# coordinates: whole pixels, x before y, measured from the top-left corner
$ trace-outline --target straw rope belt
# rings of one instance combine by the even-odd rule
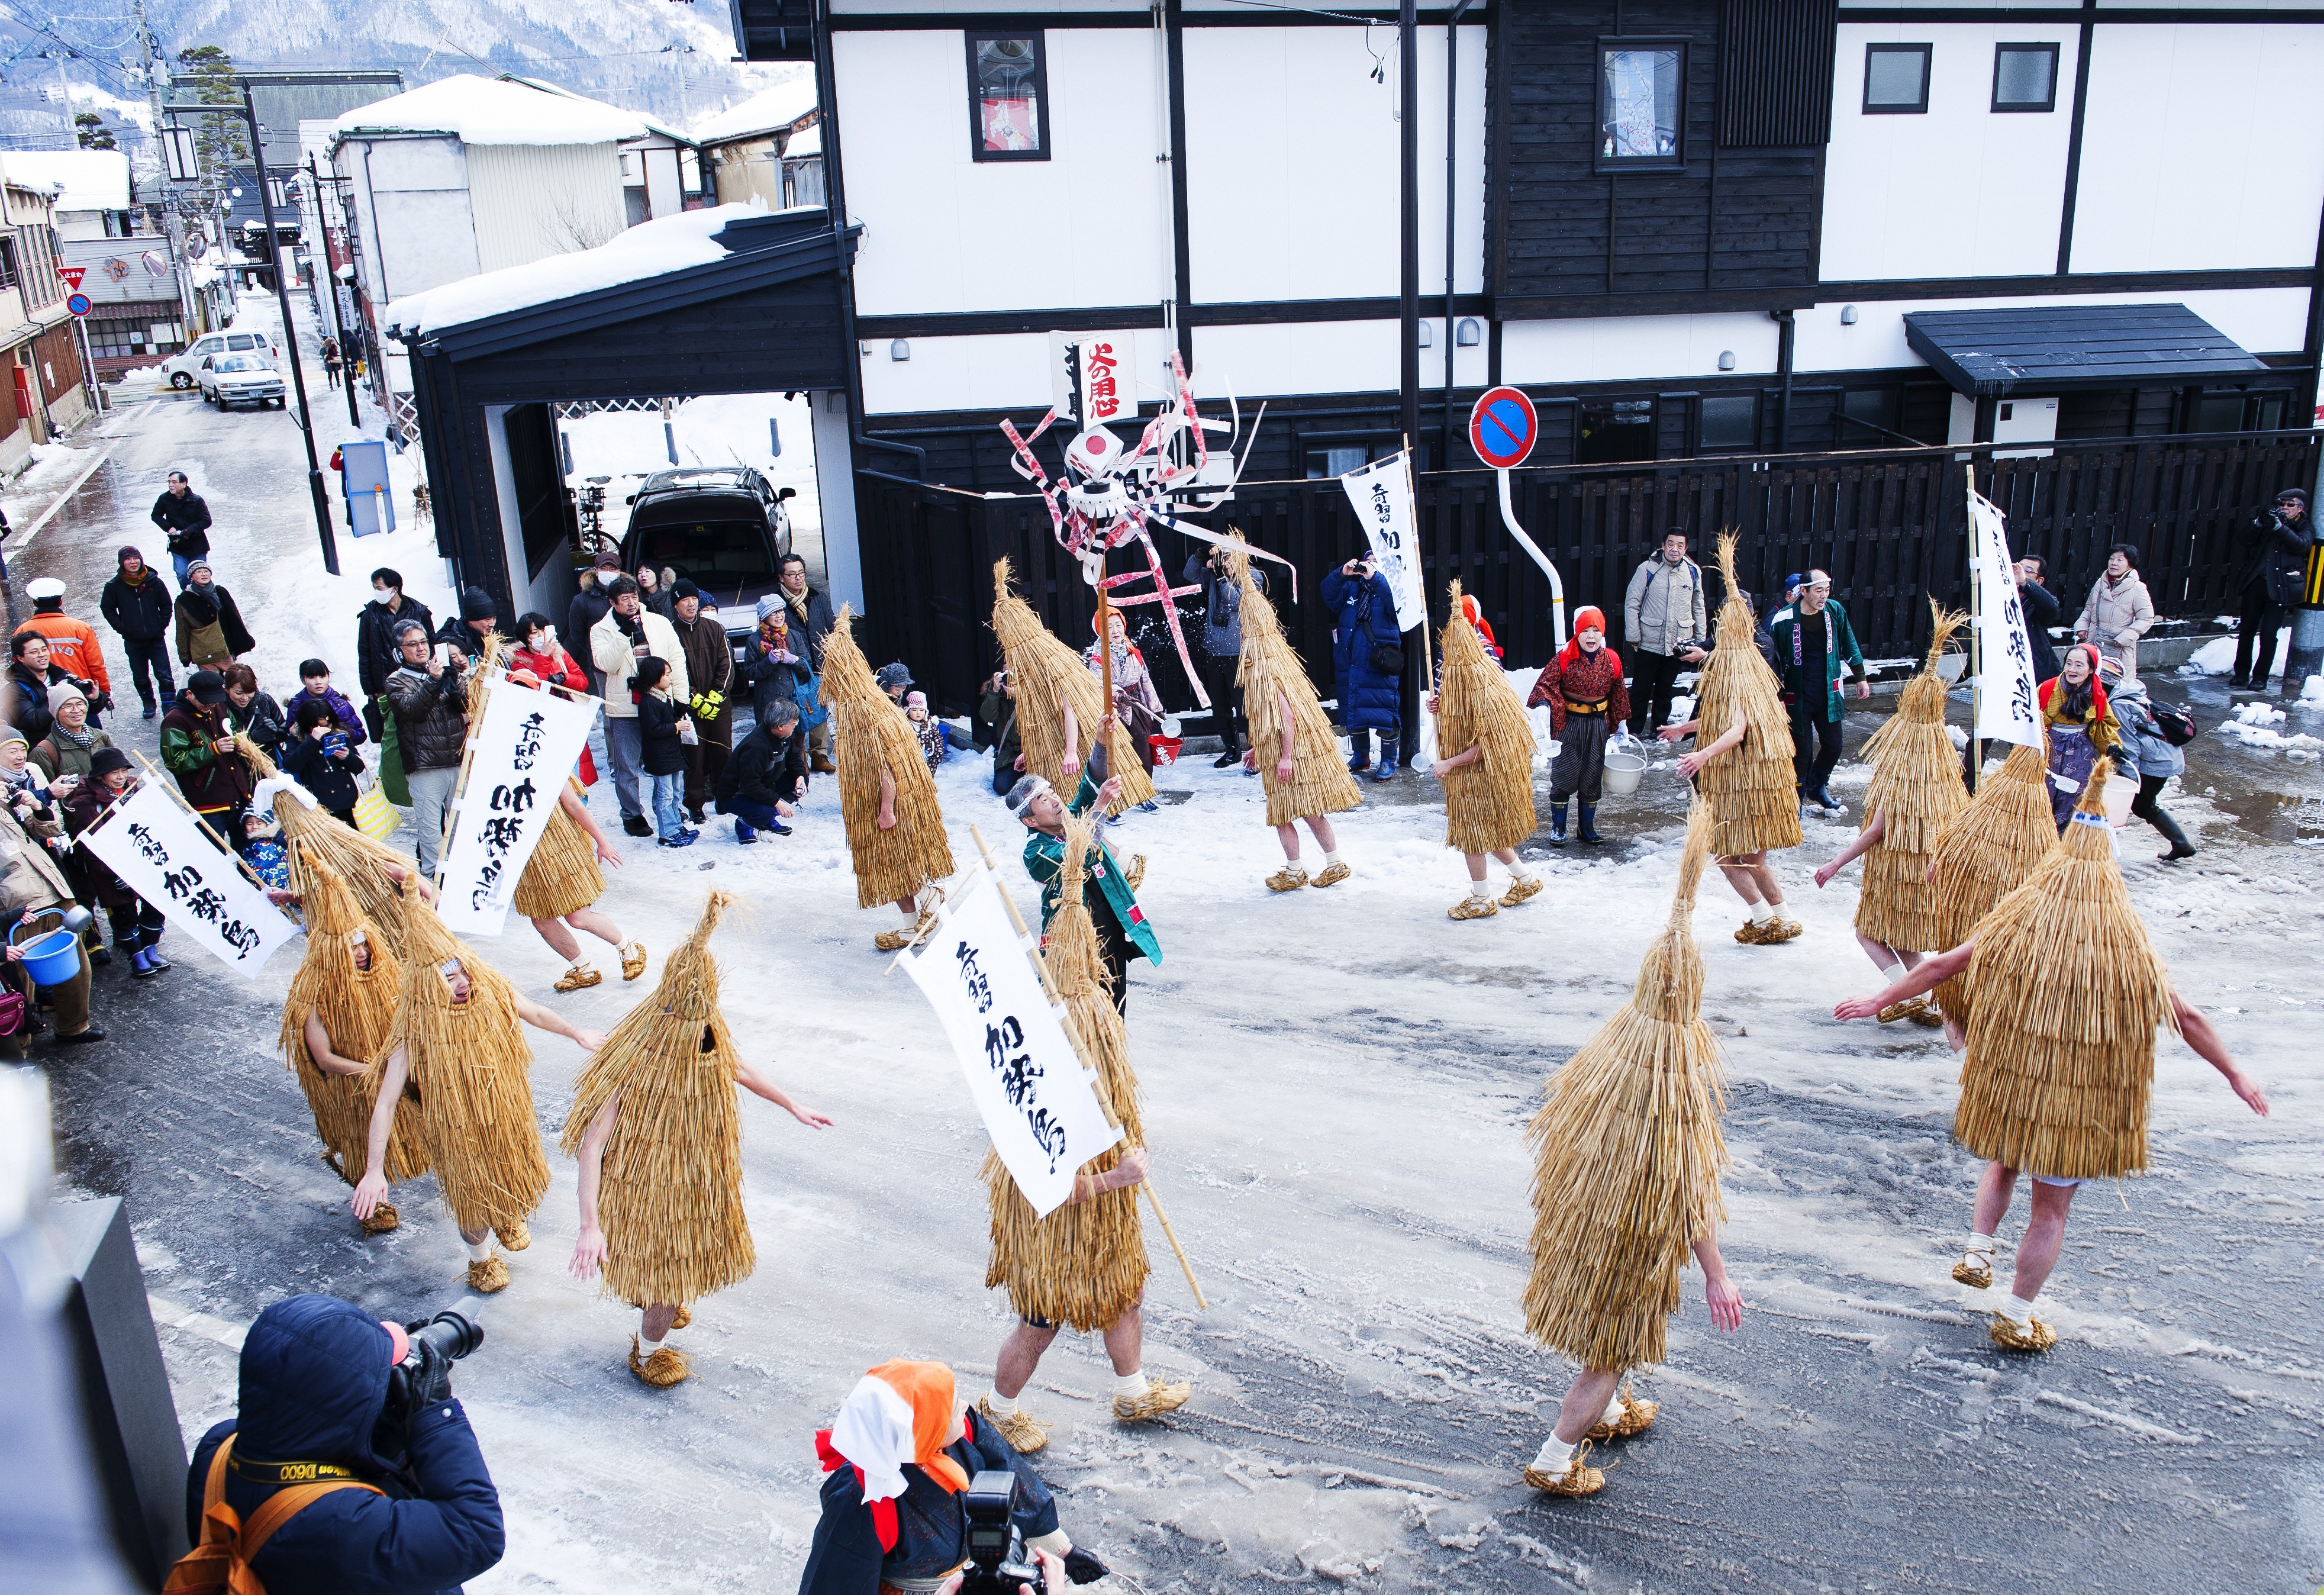
[[[1589,703],[1578,703],[1569,699],[1564,703],[1564,712],[1568,715],[1603,715],[1607,711],[1609,700],[1603,698]]]

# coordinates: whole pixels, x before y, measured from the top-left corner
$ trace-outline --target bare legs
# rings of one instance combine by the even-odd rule
[[[1922,953],[1895,950],[1858,932],[1856,936],[1858,945],[1879,971],[1885,973],[1899,964],[1906,973],[1915,968],[1924,956]]]
[[[1038,1327],[1019,1319],[1005,1340],[995,1360],[994,1390],[1012,1402],[1020,1395],[1058,1332],[1057,1326]],[[1142,1300],[1128,1307],[1103,1332],[1105,1347],[1116,1375],[1124,1378],[1139,1373],[1142,1365]]]
[[[1487,878],[1487,855],[1480,853],[1463,854],[1471,880],[1480,885]],[[1489,855],[1516,874],[1523,873],[1515,849],[1501,849]]]
[[[1587,1369],[1578,1376],[1564,1397],[1554,1432],[1558,1440],[1569,1445],[1578,1444],[1591,1428],[1605,1421],[1605,1414],[1615,1395],[1621,1373],[1616,1369]]]
[[[1303,816],[1309,830],[1326,854],[1336,853],[1335,834],[1327,816]],[[1298,821],[1276,826],[1276,833],[1287,862],[1296,863],[1300,860],[1302,849],[1297,828]]]
[[[1764,902],[1780,915],[1785,900],[1775,873],[1764,852],[1717,860],[1720,869],[1739,898],[1748,906]]]
[[[593,907],[574,911],[563,918],[534,918],[531,923],[546,943],[570,964],[580,962],[582,954],[580,945],[571,927],[578,927],[618,948],[622,945],[623,937],[614,923]]]

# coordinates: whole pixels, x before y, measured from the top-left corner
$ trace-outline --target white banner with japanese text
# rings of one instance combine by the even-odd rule
[[[1400,452],[1339,478],[1370,540],[1378,571],[1388,582],[1396,605],[1399,630],[1407,631],[1426,622],[1425,596],[1419,563],[1415,507],[1406,455]]]
[[[502,932],[516,887],[585,746],[601,700],[568,697],[543,688],[526,688],[497,674],[471,681],[471,691],[489,683],[490,697],[473,744],[464,788],[456,807],[451,839],[439,865],[438,914],[455,935],[495,936]]]
[[[1981,674],[1974,733],[1978,739],[2039,747],[2042,739],[2037,696],[2038,685],[2025,616],[2005,535],[2005,517],[1994,504],[1971,492],[1968,502],[1972,523],[1972,566],[1978,576],[1978,613],[1975,618],[1979,641]]]
[[[1135,424],[1138,419],[1134,335],[1128,331],[1050,334],[1053,401],[1059,415],[1072,420],[1076,430],[1119,420]]]
[[[979,874],[968,890],[945,906],[942,925],[904,964],[943,1022],[995,1149],[1036,1213],[1044,1217],[1071,1197],[1076,1170],[1120,1140],[1120,1131],[1108,1123],[1095,1094],[1093,1077],[1084,1067],[1005,908],[999,884]]]
[[[124,884],[163,914],[170,924],[246,979],[255,979],[272,951],[299,933],[299,925],[275,906],[169,790],[149,779],[134,794],[118,801],[103,823],[83,834],[78,843],[108,865]]]

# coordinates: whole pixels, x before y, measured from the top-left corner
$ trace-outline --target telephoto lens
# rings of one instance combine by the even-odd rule
[[[450,1360],[463,1359],[480,1347],[484,1338],[483,1326],[457,1313],[447,1310],[422,1323],[406,1325],[413,1351],[405,1358],[408,1364],[421,1357],[420,1347],[425,1342]]]

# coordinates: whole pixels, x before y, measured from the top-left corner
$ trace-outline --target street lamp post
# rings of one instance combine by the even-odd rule
[[[199,104],[164,106],[171,114],[236,115],[244,120],[250,130],[255,175],[268,243],[285,345],[299,409],[299,421],[309,462],[309,480],[326,571],[336,576],[340,571],[329,503],[313,435],[313,418],[309,410],[289,298],[281,243],[275,230],[274,213],[263,147],[263,135],[248,84],[244,86],[242,106]]]
[[[334,332],[338,346],[351,424],[360,429],[361,419],[354,384],[353,362],[349,356],[347,337],[339,300],[340,279],[337,270],[329,265],[330,244],[328,229],[325,226],[323,244],[324,276],[328,277],[327,292],[332,309]],[[322,221],[321,185],[326,180],[335,183],[346,180],[336,177],[330,180],[322,179],[311,155],[309,160],[309,172],[315,184],[318,224]]]

